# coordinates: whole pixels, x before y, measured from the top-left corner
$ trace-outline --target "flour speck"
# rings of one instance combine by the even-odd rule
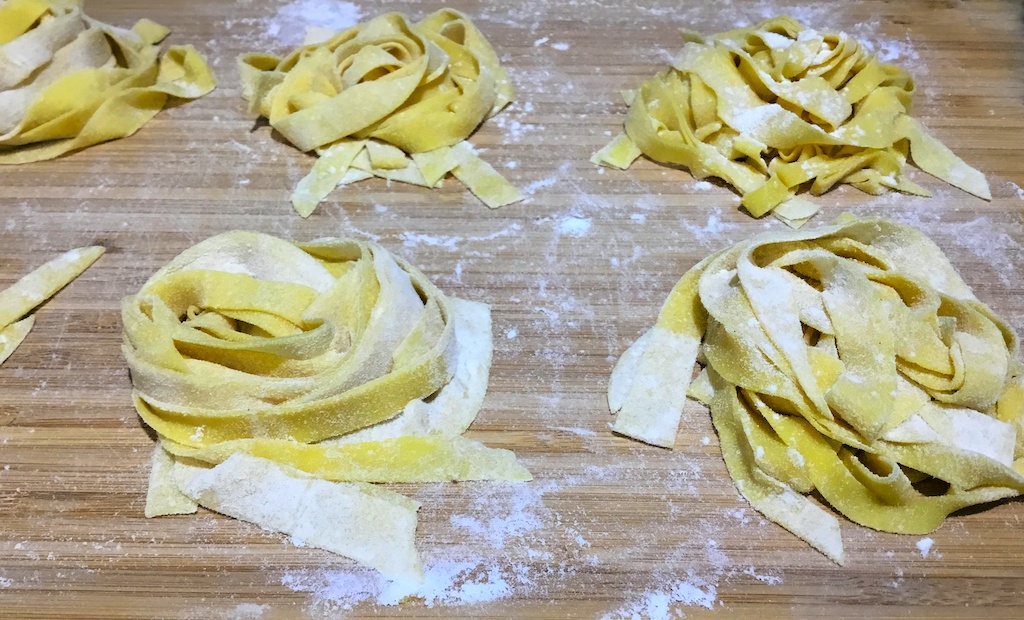
[[[916,546],[920,552],[923,558],[927,558],[932,549],[934,543],[933,539],[925,537],[927,538],[923,538],[916,543]]]
[[[591,230],[592,224],[591,218],[586,218],[574,216],[565,216],[559,223],[557,229],[561,235],[578,238],[586,235]]]

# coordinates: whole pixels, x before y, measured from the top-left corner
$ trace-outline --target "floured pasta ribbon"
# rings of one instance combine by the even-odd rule
[[[211,237],[181,254],[123,302],[124,354],[131,370],[136,410],[158,435],[146,508],[147,516],[195,512],[198,504],[365,563],[392,578],[419,579],[422,575],[414,542],[417,502],[369,483],[469,480],[528,480],[532,478],[508,450],[494,449],[462,436],[482,406],[491,358],[490,314],[487,305],[447,297],[419,271],[375,244],[334,238],[297,245],[259,232],[233,232]]]
[[[992,199],[984,176],[961,160],[934,138],[909,114],[914,88],[913,78],[903,69],[883,63],[859,42],[843,33],[814,31],[787,17],[778,17],[749,28],[740,28],[707,38],[685,32],[686,44],[670,66],[642,84],[640,90],[623,93],[629,108],[624,132],[593,156],[593,163],[625,169],[642,154],[658,162],[686,167],[697,179],[717,176],[740,191],[743,206],[756,218],[770,212],[793,227],[799,227],[818,211],[816,204],[795,195],[804,187],[816,196],[843,182],[875,195],[891,190],[926,196],[928,192],[902,175],[908,156],[920,169],[985,200]]]
[[[501,111],[514,97],[513,89],[494,49],[466,16],[445,8],[414,24],[399,12],[386,14],[317,42],[299,47],[284,58],[262,53],[245,54],[239,60],[244,96],[253,112],[269,119],[269,124],[301,151],[314,151],[320,156],[309,175],[300,182],[291,198],[297,213],[307,218],[335,187],[375,176],[435,188],[451,172],[491,209],[522,200],[522,195],[476,153],[466,140],[480,123]]]
[[[34,325],[35,316],[29,313],[75,279],[104,253],[104,248],[99,246],[76,248],[48,262],[22,278],[9,288],[0,291],[0,365],[4,362],[22,342]]]
[[[857,219],[846,216],[836,225],[806,232],[766,233],[707,257],[683,276],[663,306],[656,325],[622,355],[611,377],[608,396],[617,432],[659,446],[672,447],[687,394],[709,405],[726,464],[739,491],[755,508],[842,565],[844,558],[838,520],[804,496],[816,490],[830,505],[856,523],[889,533],[922,534],[933,531],[952,511],[1020,494],[1024,487],[1024,385],[1015,332],[974,296],[939,249],[918,230],[881,219]],[[695,361],[704,366],[691,384]]]
[[[0,164],[18,164],[55,158],[66,153],[133,134],[161,110],[170,98],[195,99],[211,91],[216,83],[205,61],[193,47],[171,47],[161,58],[157,44],[170,32],[164,27],[143,18],[129,31],[87,17],[77,0],[0,0]]]

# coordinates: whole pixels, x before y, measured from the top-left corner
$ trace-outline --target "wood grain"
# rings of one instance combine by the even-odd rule
[[[843,521],[849,565],[839,568],[781,529],[760,519],[736,494],[727,475],[705,410],[690,402],[676,453],[647,447],[610,434],[604,391],[613,360],[652,322],[668,291],[685,270],[708,253],[775,223],[753,221],[736,209],[737,196],[720,185],[696,184],[688,174],[642,161],[626,172],[598,171],[587,159],[621,124],[625,110],[615,93],[639,83],[679,47],[678,27],[711,33],[787,10],[821,28],[842,28],[880,43],[913,71],[919,83],[916,113],[941,141],[988,175],[996,198],[988,204],[922,175],[914,176],[935,198],[870,197],[845,188],[823,197],[822,223],[843,212],[890,216],[920,225],[945,250],[981,299],[1024,331],[1024,195],[1024,39],[1020,3],[996,0],[838,3],[688,2],[456,2],[491,38],[519,87],[517,103],[473,136],[485,157],[531,195],[525,203],[490,212],[454,182],[437,191],[368,181],[336,193],[307,221],[294,215],[286,198],[313,161],[254,126],[239,95],[233,58],[245,51],[285,48],[267,29],[282,2],[88,1],[96,18],[126,26],[145,16],[171,26],[173,43],[193,43],[208,56],[221,82],[214,94],[164,112],[135,136],[50,162],[0,169],[0,287],[67,248],[101,242],[109,253],[40,311],[35,330],[0,370],[0,616],[8,618],[252,618],[336,617],[350,612],[294,585],[289,576],[357,573],[350,562],[323,552],[293,547],[278,537],[212,513],[148,520],[142,516],[151,439],[131,409],[129,378],[119,350],[119,301],[182,249],[218,231],[245,228],[301,239],[331,234],[372,237],[419,266],[449,293],[493,305],[497,351],[488,398],[471,434],[493,445],[515,449],[537,477],[529,492],[483,484],[400,486],[423,502],[418,542],[427,558],[463,554],[504,570],[518,565],[525,579],[511,582],[508,596],[486,604],[454,607],[357,605],[351,614],[412,617],[596,617],[622,609],[681,580],[716,589],[714,608],[672,606],[689,617],[710,613],[727,617],[1022,617],[1024,503],[1008,502],[954,517],[933,534],[934,548],[923,558],[915,538],[876,533]],[[454,515],[485,526],[489,519],[524,521],[501,542],[476,534]],[[394,9],[421,16],[440,2],[360,2],[363,17]],[[570,216],[591,222],[580,238],[561,232]]]

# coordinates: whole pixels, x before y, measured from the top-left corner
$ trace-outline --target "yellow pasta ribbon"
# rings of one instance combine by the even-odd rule
[[[881,62],[859,42],[842,32],[817,32],[788,17],[777,17],[755,26],[717,34],[707,39],[693,33],[685,33],[686,44],[671,65],[644,83],[638,91],[624,93],[629,109],[624,132],[593,156],[593,163],[624,169],[642,154],[661,163],[686,167],[695,178],[718,177],[740,191],[743,207],[756,218],[771,212],[792,227],[799,227],[817,212],[817,206],[795,195],[804,189],[817,196],[843,182],[873,195],[892,190],[926,196],[928,192],[902,175],[908,158],[920,169],[985,200],[992,199],[985,176],[959,159],[909,115],[914,89],[913,79],[905,70]]]
[[[672,448],[687,394],[709,405],[725,461],[739,491],[754,507],[840,564],[845,562],[838,521],[804,496],[816,490],[832,507],[856,523],[882,531],[911,534],[929,533],[955,510],[1020,494],[1024,489],[1024,381],[1016,333],[972,294],[938,247],[916,229],[885,220],[844,217],[835,225],[805,232],[765,233],[712,255],[691,269],[678,283],[659,314],[657,323],[623,354],[612,373],[608,397],[617,432],[656,445]],[[704,367],[691,384],[696,361]]]
[[[18,164],[49,159],[99,143],[132,135],[161,110],[170,98],[195,99],[211,91],[216,83],[205,61],[193,47],[171,47],[161,58],[158,46],[169,30],[148,20],[141,20],[129,31],[86,17],[78,0],[9,0],[0,3],[0,164]]]
[[[316,151],[320,158],[309,175],[300,182],[291,198],[298,214],[307,218],[335,187],[374,176],[435,188],[449,171],[492,209],[521,200],[523,196],[464,142],[481,123],[501,111],[515,96],[507,75],[490,43],[465,15],[445,8],[414,24],[400,13],[389,13],[339,33],[322,42],[306,44],[282,58],[264,53],[249,53],[239,58],[243,92],[252,112],[267,118],[270,125],[301,151]]]
[[[122,303],[124,354],[131,370],[136,410],[159,437],[150,482],[146,516],[194,512],[197,504],[288,534],[371,565],[396,578],[421,577],[414,541],[416,503],[367,483],[532,479],[510,451],[490,448],[462,436],[483,403],[491,357],[490,315],[486,305],[446,297],[425,275],[376,244],[332,238],[299,245],[259,233],[233,232],[215,236],[183,252]],[[360,540],[324,531],[312,516],[341,503]],[[254,497],[274,494],[270,479],[295,487],[296,498]],[[240,471],[260,478],[239,485]],[[380,517],[379,511],[404,515],[400,519]],[[395,556],[409,559],[396,565]]]
[[[4,362],[22,342],[33,326],[35,317],[29,313],[75,279],[104,253],[104,247],[92,246],[71,250],[48,262],[22,278],[9,288],[0,291],[0,363]],[[4,32],[0,30],[0,41]]]

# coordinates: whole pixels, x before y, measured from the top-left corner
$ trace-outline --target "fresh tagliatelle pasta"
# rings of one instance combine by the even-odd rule
[[[164,107],[170,98],[195,99],[211,91],[216,83],[204,59],[191,46],[171,48],[161,57],[158,44],[170,32],[164,27],[143,18],[129,31],[94,20],[84,13],[78,0],[0,0],[0,164],[18,164],[54,158],[98,143],[125,137],[135,133]]]
[[[845,562],[838,520],[804,495],[815,491],[832,507],[858,524],[886,532],[920,534],[932,531],[954,510],[1020,494],[1024,488],[1024,384],[1016,333],[976,298],[936,245],[914,228],[879,219],[843,217],[836,225],[805,232],[766,233],[711,255],[684,275],[663,305],[656,324],[622,355],[612,375],[608,395],[616,432],[659,446],[672,448],[687,395],[708,404],[726,464],[738,490],[755,508],[840,564]],[[695,362],[703,367],[691,383]]]
[[[435,188],[450,172],[489,207],[495,208],[521,200],[523,196],[476,153],[466,139],[485,120],[500,112],[514,97],[513,87],[492,46],[466,16],[445,8],[413,24],[404,14],[390,13],[297,49],[284,58],[262,53],[246,54],[239,59],[244,97],[250,104],[250,111],[267,118],[271,126],[301,151],[315,151],[320,158],[294,191],[291,202],[299,214],[307,218],[335,187],[375,176]]]
[[[756,218],[770,212],[791,226],[799,227],[817,212],[818,206],[796,194],[805,188],[816,196],[843,182],[873,195],[892,190],[925,196],[929,193],[902,174],[909,157],[918,168],[985,200],[992,198],[984,175],[962,161],[932,136],[909,114],[915,84],[907,71],[884,63],[846,33],[810,30],[789,17],[778,17],[749,28],[741,28],[705,38],[693,33],[685,33],[686,44],[670,66],[642,84],[641,89],[624,93],[629,109],[624,132],[593,156],[593,163],[626,169],[642,154],[657,162],[685,167],[697,178],[718,177],[740,191],[743,207]]]
[[[179,255],[122,304],[125,356],[131,370],[136,410],[160,438],[153,456],[146,515],[194,513],[198,505],[290,535],[296,541],[345,555],[398,580],[423,577],[414,542],[417,502],[369,483],[532,479],[509,450],[491,448],[462,436],[482,406],[492,353],[489,307],[483,304],[447,297],[419,271],[375,244],[346,239],[328,239],[299,244],[253,232],[231,232],[212,237]]]
[[[0,291],[0,365],[4,362],[22,342],[34,325],[35,316],[29,313],[75,279],[104,253],[104,247],[93,246],[73,249],[50,261],[22,278],[9,288]]]

